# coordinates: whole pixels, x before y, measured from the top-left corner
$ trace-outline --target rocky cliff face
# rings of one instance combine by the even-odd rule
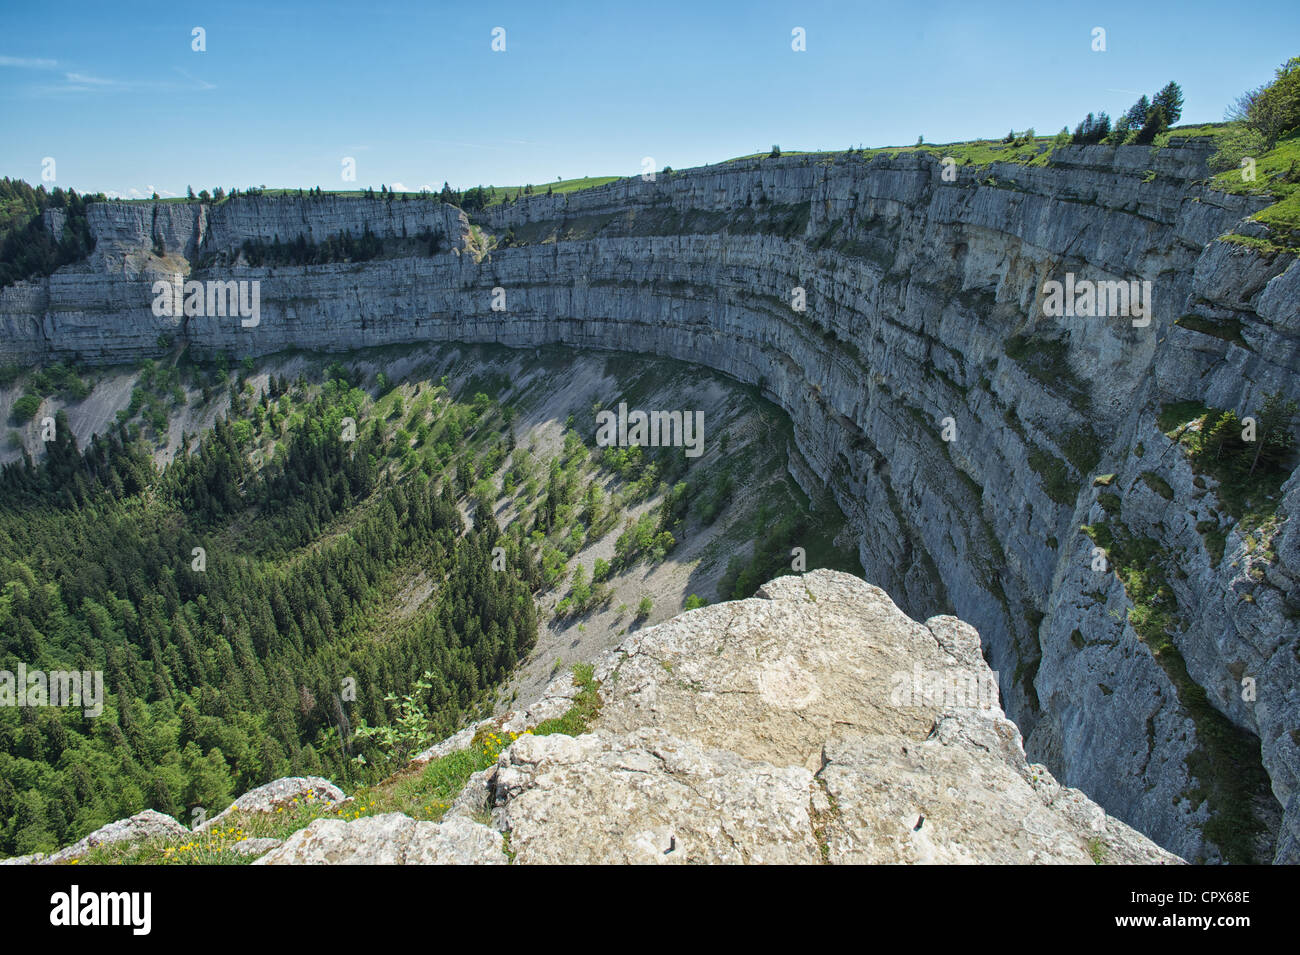
[[[91,259],[42,281],[0,291],[1,348],[10,358],[132,361],[157,351],[160,334],[183,336],[200,353],[262,354],[290,347],[338,350],[421,340],[495,341],[522,346],[555,342],[660,354],[708,365],[759,386],[791,414],[802,460],[795,477],[826,482],[850,519],[866,573],[914,616],[953,611],[979,628],[1008,713],[1024,730],[1030,755],[1168,848],[1190,859],[1220,859],[1229,811],[1221,783],[1263,766],[1268,785],[1251,799],[1260,851],[1300,862],[1300,627],[1297,623],[1300,533],[1289,516],[1300,502],[1300,482],[1293,475],[1278,504],[1280,527],[1270,546],[1239,532],[1155,421],[1162,404],[1190,400],[1256,414],[1266,392],[1300,395],[1300,268],[1216,237],[1236,227],[1257,201],[1214,192],[1204,183],[1206,147],[1193,140],[1163,148],[1060,148],[1047,166],[958,167],[953,182],[929,155],[806,157],[731,163],[490,208],[472,224],[456,208],[414,201],[237,198],[221,205],[112,203],[90,207],[98,244]],[[305,267],[199,269],[194,278],[261,280],[261,318],[252,329],[229,317],[154,318],[151,281],[229,257],[246,238],[316,238],[365,228],[391,238],[435,230],[450,250],[433,256]],[[1092,541],[1079,529],[1107,514],[1178,567],[1168,583],[1179,603],[1173,653],[1153,654],[1127,619],[1132,599],[1111,569],[1096,569]],[[1089,281],[1150,281],[1151,323],[1139,328],[1128,317],[1050,318],[1043,315],[1043,283],[1070,274]],[[1221,560],[1207,542],[1207,526],[1225,542]],[[1107,512],[1104,490],[1117,496],[1119,515]]]

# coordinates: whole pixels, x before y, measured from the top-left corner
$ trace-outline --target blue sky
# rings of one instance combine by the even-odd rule
[[[0,41],[0,174],[40,181],[43,158],[54,157],[57,186],[127,195],[183,193],[186,186],[401,186],[543,183],[562,177],[637,174],[644,156],[681,169],[781,145],[786,150],[940,142],[1003,135],[1010,128],[1052,132],[1096,109],[1117,113],[1174,78],[1185,90],[1184,122],[1216,121],[1236,94],[1267,81],[1278,64],[1300,52],[1300,2],[1257,0],[1246,7],[1201,2],[1017,3],[682,2],[370,3],[51,3],[7,4]],[[356,184],[341,181],[342,157],[356,159]],[[1092,52],[1092,29],[1106,29],[1107,51]],[[806,52],[790,49],[794,27],[806,30]],[[492,29],[505,27],[505,52],[492,51]],[[191,49],[195,26],[206,30],[206,52]]]

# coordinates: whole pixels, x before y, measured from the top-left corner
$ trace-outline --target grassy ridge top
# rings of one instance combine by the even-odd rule
[[[1228,240],[1270,253],[1300,250],[1300,131],[1280,140],[1274,148],[1255,158],[1253,179],[1248,177],[1244,168],[1227,169],[1213,178],[1214,187],[1227,193],[1271,196],[1278,200],[1248,218],[1252,221],[1262,223],[1270,229],[1270,238],[1263,239],[1238,235],[1230,236]]]
[[[1233,234],[1229,240],[1270,253],[1300,249],[1300,172],[1300,135],[1282,139],[1275,148],[1256,158],[1256,178],[1248,180],[1235,168],[1220,173],[1212,178],[1214,188],[1230,193],[1272,196],[1278,201],[1252,216],[1252,220],[1267,225],[1273,234],[1265,239]],[[926,153],[941,160],[950,157],[960,166],[986,167],[997,162],[1046,167],[1057,147],[1070,142],[1059,134],[1007,140],[985,139],[949,143],[817,151],[781,151],[778,155],[755,153],[724,160],[716,165],[800,157],[828,163],[852,157],[867,161],[883,156],[894,158],[905,153]],[[485,208],[532,196],[570,194],[604,186],[627,176],[584,176],[543,184],[483,187]],[[1230,123],[1209,123],[1175,127],[1158,136],[1150,148],[1159,149],[1177,140],[1219,136],[1232,128]],[[360,189],[323,190],[319,195],[356,199],[396,197],[399,201],[437,199],[436,193],[410,191],[383,193]],[[275,197],[308,196],[312,193],[292,188],[258,189],[254,194]],[[182,196],[158,200],[123,200],[177,203],[195,201]],[[219,205],[232,198],[227,196],[210,204]]]
[[[523,193],[524,188],[532,188],[532,195],[563,194],[601,186],[625,177],[615,176],[597,176],[560,180],[549,183],[508,186],[482,186],[493,193],[486,205],[495,205],[505,202],[508,197]],[[253,192],[243,192],[239,194],[272,197],[311,197],[306,188],[260,188]],[[323,189],[320,194],[333,197],[357,199],[380,198],[382,194],[364,189]],[[390,195],[403,199],[437,199],[437,193],[425,191],[394,191]],[[119,201],[177,203],[196,202],[201,200],[180,196],[156,199],[127,199]],[[217,201],[210,201],[209,205],[221,205],[232,197],[228,195]]]
[[[879,156],[895,157],[903,153],[920,152],[942,157],[951,156],[961,164],[983,166],[998,162],[1044,165],[1058,141],[1056,136],[1038,136],[1023,141],[1018,139],[1011,143],[996,139],[981,139],[938,144],[925,143],[909,146],[889,146],[835,150],[783,150],[778,158],[811,157],[828,160],[853,155],[870,159]],[[573,193],[605,185],[631,176],[604,175],[579,177],[548,182],[519,185],[483,185],[491,194],[485,205],[497,205],[517,196]],[[1226,125],[1222,123],[1177,127],[1165,134],[1177,137],[1212,136]],[[382,194],[359,188],[322,190],[321,194],[336,197],[361,199],[378,197]],[[306,190],[297,188],[258,188],[255,193],[240,193],[276,197],[306,195]],[[712,166],[772,158],[769,153],[755,153],[722,160]],[[437,197],[435,192],[405,190],[390,193],[402,199]],[[119,200],[128,202],[151,201],[174,203],[197,201],[182,196],[156,200],[144,199]],[[213,205],[229,200],[227,196]]]

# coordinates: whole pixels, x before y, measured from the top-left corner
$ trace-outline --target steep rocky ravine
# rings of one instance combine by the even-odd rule
[[[472,221],[451,205],[396,199],[238,197],[220,204],[100,203],[88,210],[98,245],[88,261],[0,292],[0,349],[8,360],[136,361],[182,336],[197,353],[266,354],[292,346],[328,350],[424,340],[494,341],[517,346],[558,343],[656,353],[709,366],[760,387],[790,413],[802,458],[794,477],[829,485],[857,533],[864,572],[914,618],[954,612],[975,626],[1030,755],[1114,814],[1188,860],[1259,856],[1300,862],[1299,530],[1287,517],[1300,501],[1296,475],[1282,488],[1274,534],[1242,533],[1156,420],[1164,405],[1187,400],[1255,415],[1268,392],[1300,396],[1300,273],[1291,260],[1220,240],[1260,203],[1212,191],[1206,182],[1207,143],[1195,139],[1166,146],[1058,148],[1046,166],[958,167],[951,183],[932,156],[800,157],[730,163],[491,207]],[[1177,601],[1171,645],[1155,655],[1130,620],[1131,596],[1111,568],[1095,570],[1094,541],[1079,528],[1106,521],[1148,544]],[[235,253],[246,239],[315,240],[368,228],[382,238],[438,234],[444,251],[357,263],[249,268]],[[194,268],[193,278],[261,280],[260,318],[251,329],[234,317],[155,318],[152,282]],[[1072,272],[1077,279],[1150,281],[1151,323],[1139,328],[1127,318],[1049,318],[1042,314],[1043,283]],[[791,307],[796,288],[805,290],[806,310]]]

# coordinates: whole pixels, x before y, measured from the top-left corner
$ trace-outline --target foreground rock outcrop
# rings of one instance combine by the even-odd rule
[[[984,689],[994,685],[973,628],[950,616],[912,622],[882,590],[841,572],[817,571],[776,579],[751,599],[694,610],[630,638],[596,665],[602,705],[592,733],[578,737],[522,735],[477,784],[481,806],[462,803],[456,812],[490,812],[493,826],[508,833],[516,862],[993,863],[1175,862],[1179,860],[1025,759],[1019,732]],[[560,680],[558,700],[570,693]]]
[[[156,838],[165,839],[186,834],[189,830],[170,816],[148,808],[128,818],[107,824],[74,844],[51,854],[39,853],[2,860],[0,864],[42,864],[53,865],[69,863],[77,860],[96,847]]]
[[[955,617],[934,617],[922,625],[908,618],[883,591],[845,573],[817,571],[774,580],[752,598],[695,610],[634,635],[594,667],[602,706],[590,732],[579,736],[529,734],[526,730],[569,709],[576,689],[565,676],[529,709],[471,727],[419,757],[421,763],[465,747],[483,729],[522,732],[492,768],[475,775],[442,823],[418,823],[397,813],[349,822],[319,820],[259,861],[266,863],[500,862],[506,845],[516,864],[668,863],[1175,863],[1181,860],[1026,761],[1019,732],[997,705],[994,676],[980,655],[978,633]]]
[[[253,863],[261,865],[315,864],[396,865],[437,864],[505,864],[508,860],[504,853],[501,833],[462,817],[453,817],[444,823],[418,822],[400,813],[389,813],[347,822],[320,818]]]
[[[286,777],[271,782],[252,790],[240,797],[226,809],[202,823],[194,827],[194,832],[201,833],[217,828],[234,813],[268,813],[280,808],[300,804],[313,803],[333,808],[346,800],[344,793],[332,783],[320,777]]]

